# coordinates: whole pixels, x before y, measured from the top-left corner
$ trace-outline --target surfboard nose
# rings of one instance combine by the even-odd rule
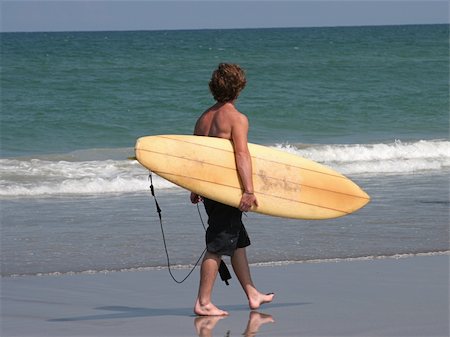
[[[366,206],[371,201],[371,197],[361,188],[358,189],[360,189],[360,193],[358,196],[359,199],[360,197],[360,202],[357,204],[355,204],[355,208],[351,211],[351,213],[355,212]]]

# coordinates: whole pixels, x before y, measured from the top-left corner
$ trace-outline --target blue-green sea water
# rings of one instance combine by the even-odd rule
[[[361,211],[340,219],[318,222],[278,219],[250,213],[245,220],[252,239],[249,256],[252,263],[267,263],[439,252],[448,250],[450,149],[449,132],[449,25],[361,27],[121,32],[1,33],[1,150],[0,155],[1,241],[2,275],[110,270],[165,266],[165,258],[158,221],[148,191],[147,171],[131,160],[136,137],[154,134],[191,134],[197,117],[214,101],[207,88],[211,73],[220,61],[238,63],[246,70],[248,83],[236,105],[250,120],[249,141],[296,153],[335,168],[355,181],[372,196],[372,202]],[[184,266],[192,264],[203,250],[203,234],[196,208],[189,203],[188,193],[157,177],[156,188],[162,204],[172,262]]]

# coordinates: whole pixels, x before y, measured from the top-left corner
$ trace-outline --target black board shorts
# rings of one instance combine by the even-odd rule
[[[237,248],[243,248],[250,245],[250,240],[246,230],[242,222],[242,213],[239,209],[205,198],[204,199],[204,204],[208,217],[208,228],[206,234],[206,241],[207,251],[219,255],[233,256],[234,252]]]

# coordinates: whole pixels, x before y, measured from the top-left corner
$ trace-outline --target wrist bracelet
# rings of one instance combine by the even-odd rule
[[[250,192],[244,191],[244,194],[254,195],[254,192]]]

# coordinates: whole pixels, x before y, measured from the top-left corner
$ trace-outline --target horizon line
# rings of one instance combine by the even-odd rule
[[[17,33],[72,33],[117,32],[156,32],[179,31],[206,31],[229,30],[253,30],[276,29],[300,29],[323,28],[342,28],[375,27],[385,27],[408,26],[419,26],[442,25],[450,25],[449,21],[441,23],[410,23],[388,24],[378,24],[356,25],[349,24],[347,25],[334,25],[290,26],[257,27],[238,27],[230,28],[232,27],[212,28],[167,28],[145,29],[99,29],[92,30],[88,29],[66,30],[22,30],[0,31],[0,34]]]

